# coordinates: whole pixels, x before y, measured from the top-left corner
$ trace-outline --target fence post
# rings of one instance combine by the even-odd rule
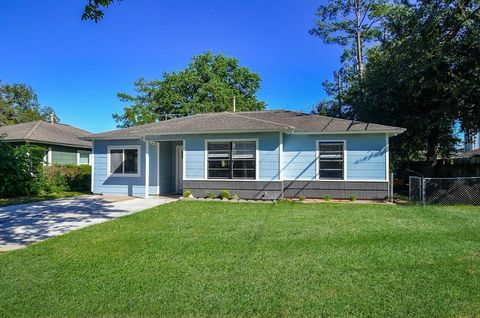
[[[421,180],[421,201],[424,206],[426,205],[426,200],[425,196],[426,192],[425,182],[425,178],[422,177]]]
[[[412,199],[412,176],[409,176],[409,201],[413,200]]]
[[[393,185],[394,179],[394,174],[392,173],[390,173],[390,201],[392,203],[394,202],[394,198],[393,197],[394,193],[393,189],[394,189]]]

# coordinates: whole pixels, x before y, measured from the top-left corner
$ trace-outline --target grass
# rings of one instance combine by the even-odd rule
[[[0,316],[256,316],[419,317],[457,317],[480,316],[480,207],[432,207],[328,203],[318,204],[285,203],[277,204],[235,204],[208,202],[177,202],[57,237],[21,250],[0,254]]]
[[[20,204],[34,202],[49,200],[57,199],[67,197],[77,196],[79,195],[83,195],[86,193],[78,192],[60,192],[58,193],[42,195],[30,196],[10,198],[0,198],[0,207],[3,206],[7,206]]]

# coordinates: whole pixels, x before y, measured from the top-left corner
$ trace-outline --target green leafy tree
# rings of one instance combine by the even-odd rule
[[[395,155],[394,160],[415,160],[422,159],[432,162],[439,157],[448,156],[454,151],[458,138],[455,133],[455,128],[459,123],[464,130],[472,130],[480,128],[480,84],[478,80],[480,73],[480,9],[478,1],[454,1],[450,0],[436,1],[420,1],[414,5],[399,4],[385,22],[386,37],[382,44],[369,50],[365,76],[361,88],[354,83],[347,96],[357,119],[404,127],[408,130],[393,141],[392,146]]]
[[[43,170],[43,159],[45,152],[45,148],[32,145],[22,145],[14,147],[9,144],[2,141],[2,137],[0,135],[0,197],[9,197],[39,194],[43,192],[46,182]]]
[[[22,123],[37,120],[47,120],[50,114],[55,114],[54,110],[50,107],[42,107],[39,102],[36,94],[31,87],[24,84],[7,84],[3,85],[0,81],[0,126]]]
[[[85,6],[82,16],[82,20],[92,20],[96,22],[101,21],[104,17],[104,9],[109,7],[109,6],[115,2],[119,2],[123,0],[88,0],[88,2]]]
[[[238,60],[219,54],[215,55],[210,52],[205,53],[194,57],[186,69],[179,72],[164,73],[162,79],[149,81],[141,78],[135,82],[137,95],[133,96],[125,93],[117,94],[121,101],[131,103],[124,110],[124,114],[114,114],[113,118],[117,121],[119,127],[128,127],[166,119],[165,114],[183,115],[210,112],[232,111],[232,99],[236,98],[236,111],[248,111],[261,110],[265,109],[265,103],[257,100],[256,93],[260,87],[260,76],[247,68],[240,66]]]

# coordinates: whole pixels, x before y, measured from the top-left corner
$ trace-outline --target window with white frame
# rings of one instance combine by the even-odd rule
[[[134,146],[130,147],[113,147],[109,148],[108,152],[109,160],[109,173],[117,175],[139,175],[140,171],[140,161],[139,159],[140,147]]]
[[[256,141],[244,141],[218,142],[207,142],[207,179],[256,179]]]
[[[90,158],[89,158],[91,153],[90,151],[78,150],[77,153],[78,153],[77,158],[77,164],[80,165],[89,165],[90,163]]]
[[[319,170],[318,173],[319,179],[327,179],[340,180],[344,179],[344,143],[335,141],[319,141],[318,144],[318,166]]]

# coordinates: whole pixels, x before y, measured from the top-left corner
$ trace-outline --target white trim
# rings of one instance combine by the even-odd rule
[[[386,165],[385,168],[385,179],[388,180],[389,180],[389,144],[389,139],[388,134],[385,134],[385,142],[386,140],[385,149],[386,147],[385,156]],[[392,181],[393,183],[393,180]]]
[[[158,142],[156,142],[157,148],[157,160],[156,164],[157,182],[157,195],[160,195],[160,143]]]
[[[279,132],[279,175],[279,180],[283,180],[283,168],[284,170],[283,163],[283,132]]]
[[[94,142],[92,139],[92,150],[90,163],[92,168],[91,169],[91,192],[94,193],[94,184],[95,180],[94,175],[95,168],[94,161]]]
[[[47,158],[47,164],[50,165],[52,164],[52,148],[50,147],[48,147]]]
[[[344,140],[316,140],[316,154],[315,163],[316,161],[315,170],[315,180],[324,181],[330,180],[331,181],[341,181],[338,179],[322,179],[320,178],[319,167],[319,143],[321,142],[334,143],[343,143],[343,177],[341,180],[349,181],[347,177],[348,176],[347,171],[347,140],[343,139]]]
[[[185,178],[184,179],[185,172],[185,153],[183,144],[181,145],[176,145],[175,148],[175,192],[181,191],[182,190],[183,192],[183,186],[181,190],[179,187],[179,183],[178,172],[179,166],[178,164],[179,160],[178,155],[179,157],[179,149],[183,150],[182,151],[182,166],[183,164],[182,171],[182,182]]]
[[[186,145],[185,139],[182,140],[183,152],[183,166],[182,177],[184,181],[186,178],[186,152],[185,143]]]
[[[141,175],[141,146],[139,145],[117,145],[113,146],[107,146],[107,176],[110,177],[140,177]],[[111,173],[111,164],[110,166],[111,160],[111,153],[110,155],[111,150],[128,150],[130,149],[135,149],[138,151],[137,166],[137,172],[139,172],[135,174],[115,173]],[[124,153],[123,151],[123,155],[124,157]]]
[[[80,152],[88,152],[88,150],[78,149],[77,150],[77,160],[76,165],[79,166],[80,164]],[[91,153],[89,153],[88,161],[88,165],[92,166],[91,165]]]
[[[205,139],[204,142],[204,180],[213,180],[224,181],[228,180],[237,181],[243,180],[244,181],[260,181],[259,178],[259,138],[234,138],[232,139]],[[238,142],[238,141],[242,142],[243,141],[255,141],[256,145],[256,154],[255,163],[256,167],[255,172],[255,179],[208,179],[208,142]],[[198,179],[201,180],[203,179]]]
[[[149,141],[145,141],[145,177],[144,181],[145,185],[144,193],[144,197],[147,198],[149,197],[149,181],[150,173],[149,175],[150,169],[149,145]],[[141,160],[137,160],[138,163]]]

